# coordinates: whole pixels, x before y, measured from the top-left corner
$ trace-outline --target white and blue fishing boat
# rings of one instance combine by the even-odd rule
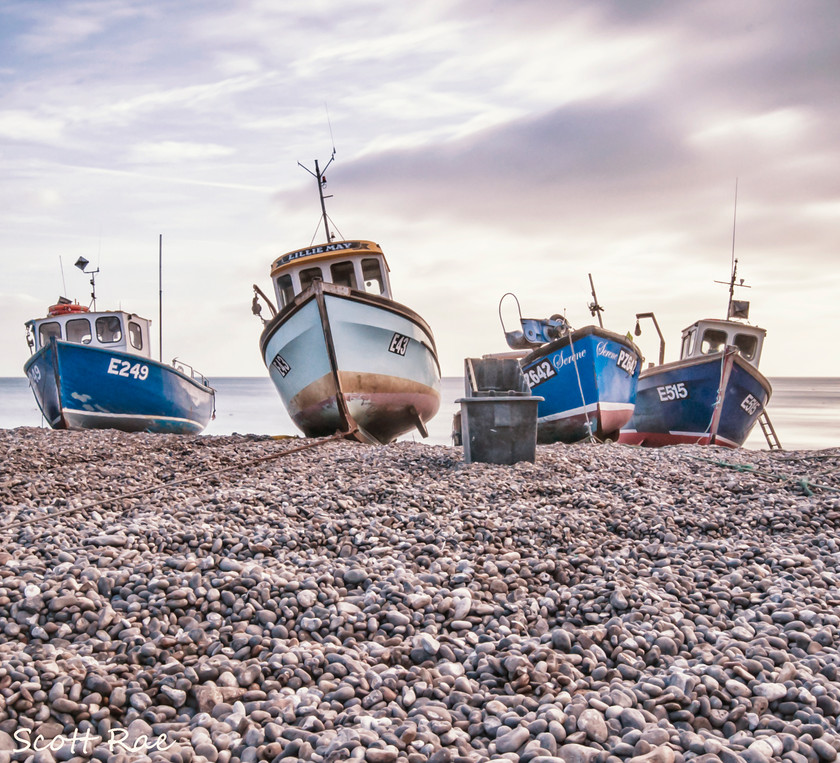
[[[440,370],[432,330],[417,313],[392,299],[387,263],[379,245],[368,240],[336,240],[330,230],[324,203],[324,175],[316,160],[314,176],[318,183],[326,242],[285,253],[273,262],[270,270],[277,306],[256,286],[252,308],[256,315],[261,313],[260,297],[266,302],[273,316],[265,321],[260,341],[261,354],[270,376],[294,422],[308,438],[343,433],[364,441],[385,444],[415,429],[427,437],[426,423],[437,413],[440,405]]]
[[[151,357],[150,321],[135,314],[122,311],[96,311],[94,290],[93,310],[63,297],[49,308],[45,317],[26,322],[27,340],[32,354],[23,367],[45,421],[54,429],[96,429],[111,428],[125,431],[188,434],[200,434],[214,414],[215,392],[206,379],[187,365],[176,360],[170,366]],[[76,264],[83,270],[88,261],[81,257]]]
[[[633,419],[621,433],[620,442],[653,447],[680,444],[718,445],[733,448],[741,446],[763,414],[772,392],[771,385],[758,369],[766,331],[762,328],[745,323],[749,313],[749,302],[733,299],[736,282],[737,260],[734,260],[729,286],[729,302],[726,319],[701,319],[682,330],[680,360],[664,363],[664,340],[653,313],[638,313],[636,333],[640,333],[638,318],[652,318],[660,338],[659,364],[641,371]]]
[[[532,393],[542,398],[537,410],[537,442],[542,443],[572,443],[587,440],[617,440],[620,430],[632,417],[641,363],[641,353],[630,338],[604,329],[602,325],[573,329],[561,315],[555,315],[548,319],[532,319],[519,317],[521,330],[507,332],[501,314],[501,307],[507,293],[499,304],[500,318],[508,346],[520,352],[519,361]],[[596,301],[589,308],[600,317],[601,308]]]

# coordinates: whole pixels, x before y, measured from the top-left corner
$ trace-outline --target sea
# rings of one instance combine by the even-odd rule
[[[814,377],[770,377],[773,392],[767,411],[782,447],[786,450],[816,450],[840,447],[840,378]],[[299,435],[268,377],[221,377],[210,379],[216,391],[216,416],[204,431],[204,435],[254,434],[271,435]],[[0,428],[11,429],[18,427],[46,427],[24,376],[11,378],[0,378]],[[456,401],[464,395],[464,380],[460,377],[444,377],[441,384],[442,402],[437,416],[428,423],[429,437],[424,440],[418,433],[411,433],[400,439],[438,445],[452,445],[452,415],[461,408]],[[745,444],[746,448],[759,450],[769,448],[760,429],[757,425]]]

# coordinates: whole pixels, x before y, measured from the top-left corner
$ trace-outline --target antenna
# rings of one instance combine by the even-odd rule
[[[732,247],[731,260],[731,266],[733,273],[733,280],[736,263],[734,252],[735,250],[735,237],[737,214],[738,181],[738,178],[736,177],[734,206],[733,219]]]
[[[60,270],[61,274],[63,290],[62,289],[62,294],[67,294],[66,283],[63,268],[63,264],[62,259],[60,254],[59,256]]]
[[[332,149],[332,153],[333,159],[336,152],[335,147],[335,143],[327,104],[324,104],[331,139]]]
[[[714,282],[729,286],[729,296],[726,319],[728,320],[733,317],[747,319],[749,308],[749,302],[736,302],[734,299],[734,290],[736,285],[742,288],[752,288],[745,283],[743,277],[737,285],[736,280],[738,260],[735,257],[735,237],[737,214],[738,178],[736,177],[733,219],[732,247],[731,256],[731,274],[729,282],[716,281]]]

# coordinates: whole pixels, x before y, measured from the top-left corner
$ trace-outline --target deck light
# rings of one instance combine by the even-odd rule
[[[91,296],[93,309],[96,310],[95,279],[95,274],[99,272],[99,268],[89,271],[85,269],[89,264],[88,260],[81,255],[77,260],[74,265],[84,273],[91,275],[90,283],[92,288]]]

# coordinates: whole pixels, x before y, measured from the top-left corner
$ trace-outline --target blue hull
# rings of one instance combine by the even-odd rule
[[[136,355],[53,339],[30,358],[24,368],[37,402],[47,422],[54,429],[92,429],[111,428],[128,431],[187,434],[198,434],[205,428],[214,412],[214,390],[167,365]]]
[[[768,402],[771,392],[770,384],[759,371],[731,349],[699,358],[692,358],[662,365],[642,372],[638,387],[634,416],[620,436],[620,442],[653,447],[678,444],[714,444],[734,448],[743,444]]]
[[[562,442],[571,443],[594,437],[601,439],[616,439],[620,430],[632,417],[642,357],[633,342],[619,335],[594,326],[588,326],[534,350],[520,362],[533,393],[544,398],[538,407],[537,438],[540,443]]]

